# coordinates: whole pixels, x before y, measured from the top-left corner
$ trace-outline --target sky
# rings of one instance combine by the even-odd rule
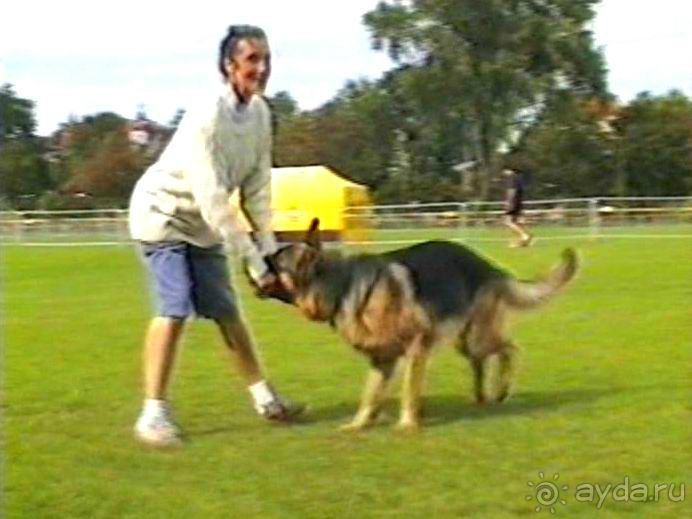
[[[114,2],[67,0],[56,2],[25,0],[5,6],[0,24],[0,84],[10,82],[19,96],[35,101],[39,135],[48,135],[68,118],[109,110],[133,118],[140,107],[154,120],[167,123],[179,109],[221,89],[216,63],[218,43],[231,23],[248,23],[263,27],[268,34],[274,58],[268,94],[287,90],[303,110],[315,108],[332,98],[347,80],[362,78],[376,79],[393,66],[385,53],[372,50],[369,35],[362,22],[362,15],[376,6],[379,0],[239,0],[222,2],[205,0],[181,3],[145,2],[138,0],[121,0]],[[591,28],[607,59],[610,90],[625,102],[643,90],[660,95],[676,87],[692,97],[692,2],[685,0],[602,0]]]

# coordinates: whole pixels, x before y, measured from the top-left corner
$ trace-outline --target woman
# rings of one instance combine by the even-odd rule
[[[270,191],[271,155],[271,120],[269,108],[261,97],[270,73],[270,51],[265,33],[260,28],[249,26],[231,26],[220,45],[218,66],[224,80],[223,92],[206,107],[186,113],[176,133],[158,161],[147,170],[135,186],[130,205],[130,226],[132,237],[140,242],[157,298],[156,314],[150,323],[144,344],[144,406],[134,429],[137,439],[156,445],[172,445],[180,442],[180,431],[172,421],[166,395],[175,352],[186,318],[194,314],[215,321],[239,372],[247,383],[258,414],[272,420],[288,420],[302,411],[302,407],[291,405],[282,400],[266,381],[254,350],[253,342],[239,310],[230,279],[223,245],[232,245],[245,262],[249,274],[260,291],[276,289],[278,282],[264,258],[276,250],[276,242],[271,228]],[[237,188],[240,195],[241,207],[253,229],[256,242],[252,241],[239,223],[238,214],[229,206],[229,197]]]

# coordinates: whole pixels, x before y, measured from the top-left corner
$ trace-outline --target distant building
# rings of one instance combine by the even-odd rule
[[[161,153],[173,134],[173,129],[159,124],[143,117],[139,118],[126,124],[126,130],[129,142],[134,146],[144,148],[147,155],[152,156],[156,156]]]

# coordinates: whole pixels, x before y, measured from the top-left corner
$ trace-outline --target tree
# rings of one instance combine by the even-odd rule
[[[391,97],[378,85],[365,80],[357,82],[347,82],[333,100],[316,111],[316,137],[319,144],[319,154],[320,162],[328,165],[351,179],[376,189],[386,178],[392,151],[393,131],[396,127],[395,118],[391,105]]]
[[[110,134],[124,131],[124,127],[127,121],[122,117],[117,114],[110,112],[103,112],[92,115],[88,115],[77,121],[74,121],[63,129],[67,133],[65,154],[69,163],[74,166],[79,163],[95,154],[103,141]]]
[[[407,137],[404,131],[398,129],[394,131],[394,143],[392,157],[391,161],[387,170],[387,180],[378,188],[378,202],[385,203],[419,198],[413,194],[414,174],[412,167],[410,155],[406,148],[406,143]]]
[[[43,157],[45,149],[43,140],[34,135],[36,124],[33,111],[34,103],[16,95],[11,85],[5,84],[0,89],[0,198],[5,198],[10,205],[31,207],[32,203],[26,203],[29,199],[33,200],[45,190],[53,186],[46,161]]]
[[[30,100],[18,97],[15,93],[13,87],[9,84],[5,84],[0,87],[0,146],[10,140],[33,137],[36,126],[33,110],[35,104]]]
[[[596,0],[410,0],[379,3],[376,9],[366,14],[363,19],[371,32],[374,49],[387,50],[394,60],[409,67],[403,91],[408,99],[419,97],[431,100],[430,116],[417,109],[420,127],[430,130],[423,122],[432,115],[438,127],[457,125],[458,135],[465,141],[456,145],[468,148],[460,157],[472,155],[481,165],[482,173],[478,193],[483,199],[487,196],[491,176],[500,166],[501,144],[512,141],[535,116],[554,93],[566,89],[583,94],[605,95],[605,68],[602,56],[594,47],[592,35],[584,26],[594,17],[593,7]]]
[[[623,109],[621,117],[615,124],[622,141],[623,164],[627,194],[634,196],[662,196],[685,195],[692,193],[692,101],[679,92],[674,91],[664,96],[653,97],[646,93],[641,94]]]
[[[93,155],[75,167],[67,187],[70,192],[84,192],[96,197],[102,197],[125,201],[130,194],[137,180],[145,167],[144,157],[133,149],[125,134],[121,132],[114,132],[105,137]]]
[[[391,122],[388,96],[379,86],[366,82],[349,82],[333,99],[318,109],[308,112],[292,113],[292,110],[279,110],[280,119],[274,141],[274,158],[277,166],[294,166],[320,164],[329,166],[349,178],[375,188],[386,175],[386,167],[390,152],[391,131],[393,127]]]
[[[40,140],[36,138],[11,140],[5,144],[0,152],[0,197],[6,198],[12,206],[32,208],[34,200],[45,191],[53,188],[47,162],[43,158],[43,147]]]
[[[273,142],[274,150],[274,164],[279,167],[286,166],[300,166],[320,164],[319,142],[315,126],[316,122],[314,116],[308,113],[302,113],[286,119],[277,127]]]
[[[530,196],[534,198],[550,198],[617,194],[615,189],[618,166],[617,148],[618,143],[607,125],[607,113],[593,108],[610,105],[596,102],[586,102],[565,93],[554,98],[541,117],[523,137],[521,141],[505,160],[508,166],[527,173],[530,180]]]
[[[287,91],[279,91],[274,96],[265,98],[270,107],[272,115],[272,122],[275,133],[279,126],[294,116],[298,113],[298,104]]]
[[[64,139],[65,143],[61,158],[67,178],[62,187],[63,191],[74,193],[86,193],[98,198],[108,199],[110,203],[121,205],[125,204],[137,179],[152,160],[147,154],[145,149],[130,142],[127,131],[127,120],[114,113],[106,112],[87,116],[67,126],[63,130],[66,134]]]

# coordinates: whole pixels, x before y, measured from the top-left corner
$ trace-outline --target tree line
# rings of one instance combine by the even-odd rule
[[[627,104],[619,104],[608,91],[606,63],[588,28],[597,0],[417,0],[381,2],[362,18],[375,49],[389,54],[396,65],[377,81],[351,80],[327,103],[314,110],[301,110],[288,91],[268,97],[274,117],[274,159],[277,166],[324,164],[351,179],[369,186],[378,204],[500,198],[503,185],[501,170],[507,167],[523,171],[528,178],[531,198],[612,195],[628,196],[692,194],[692,101],[677,90],[657,97],[643,92]],[[9,84],[0,88],[0,203],[7,207],[124,206],[137,177],[153,162],[183,113],[179,111],[167,125],[155,125],[159,139],[154,143],[132,142],[133,122],[110,112],[67,121],[49,138],[36,137],[32,101],[20,97]]]

